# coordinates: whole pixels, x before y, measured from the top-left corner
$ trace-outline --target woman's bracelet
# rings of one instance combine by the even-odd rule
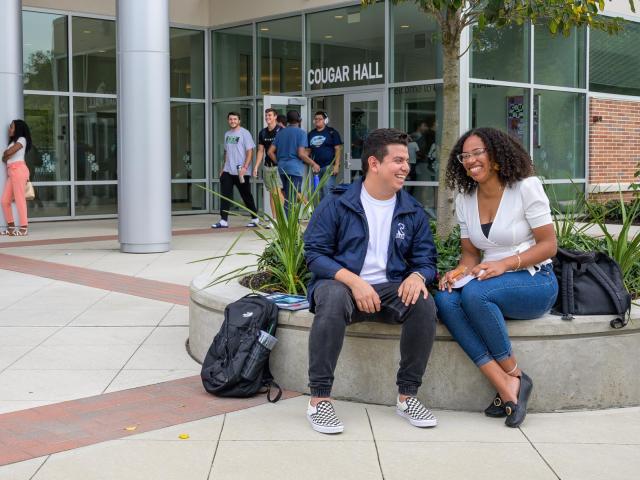
[[[518,262],[517,267],[516,265],[515,271],[516,271],[520,270],[521,264],[521,258],[519,254],[518,253],[514,254],[516,255]]]

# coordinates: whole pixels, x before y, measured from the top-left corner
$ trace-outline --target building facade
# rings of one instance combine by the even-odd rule
[[[228,111],[239,111],[243,125],[257,137],[265,106],[304,110],[308,128],[310,115],[322,108],[346,141],[342,177],[347,181],[358,174],[362,141],[370,129],[389,126],[409,132],[415,144],[408,190],[434,213],[439,159],[436,153],[442,115],[442,58],[436,23],[409,1],[398,5],[388,0],[363,8],[356,2],[285,0],[271,2],[169,1],[169,71],[157,75],[169,75],[171,192],[171,209],[174,214],[216,212],[218,200],[199,187],[218,189]],[[545,28],[530,25],[464,32],[463,45],[473,44],[461,62],[461,130],[478,126],[494,126],[517,136],[532,155],[536,168],[557,201],[574,198],[576,185],[592,194],[630,186],[640,154],[640,18],[627,13],[629,3],[614,1],[606,13],[631,19],[619,36],[575,28],[568,37],[552,37]],[[34,146],[27,160],[38,196],[28,204],[30,219],[102,218],[118,215],[118,83],[116,1],[24,0],[22,4],[23,114],[32,131]],[[259,178],[252,186],[260,207],[264,202]],[[129,133],[144,132],[148,125],[144,122],[126,127]]]

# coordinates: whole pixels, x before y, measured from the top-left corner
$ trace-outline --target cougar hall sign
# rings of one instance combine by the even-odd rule
[[[308,71],[308,85],[316,85],[330,83],[345,83],[357,81],[380,79],[384,77],[380,70],[379,62],[369,62],[360,64],[344,65],[333,67],[327,67],[312,69]]]

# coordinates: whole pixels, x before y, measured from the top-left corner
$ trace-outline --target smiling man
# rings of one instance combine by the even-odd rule
[[[397,413],[417,427],[434,427],[437,423],[436,417],[416,398],[424,374],[435,336],[435,305],[426,288],[436,277],[436,252],[424,208],[402,188],[409,172],[408,135],[396,129],[378,129],[369,134],[363,148],[363,178],[350,185],[337,187],[315,210],[304,237],[306,261],[313,276],[308,289],[311,310],[315,315],[309,339],[309,383],[311,394],[307,415],[313,429],[322,433],[340,433],[345,428],[334,411],[330,398],[336,364],[342,347],[346,326],[360,321],[375,321],[402,325],[400,344],[401,359],[397,376]]]

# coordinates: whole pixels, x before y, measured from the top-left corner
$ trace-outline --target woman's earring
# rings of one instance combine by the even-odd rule
[[[493,169],[496,171],[500,171],[500,167],[501,168],[499,164],[497,163],[496,163],[493,165]]]

